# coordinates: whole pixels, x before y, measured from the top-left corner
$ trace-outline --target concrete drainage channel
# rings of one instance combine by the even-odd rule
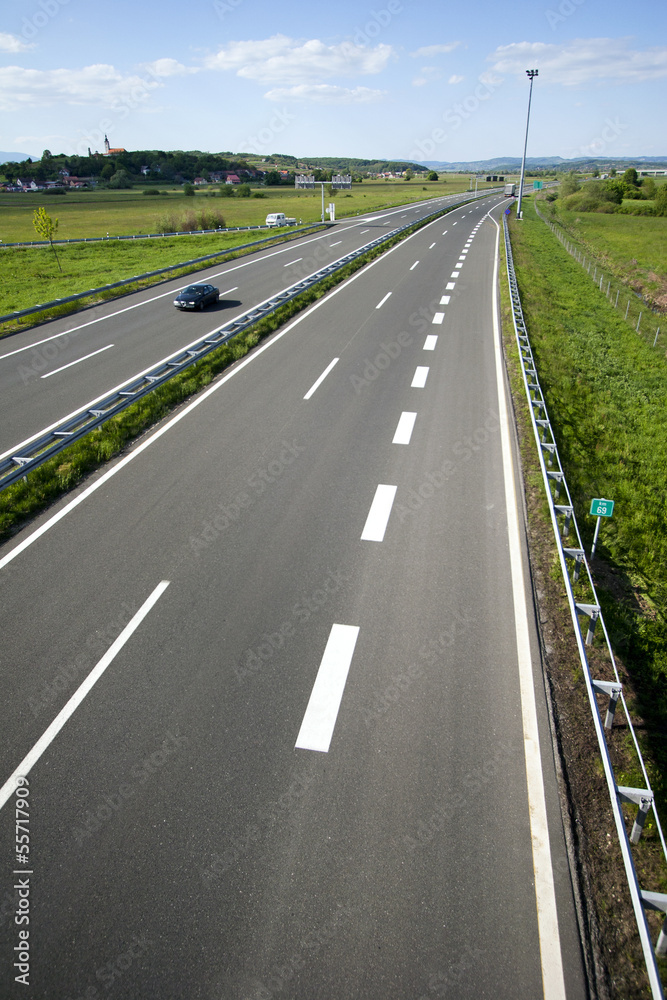
[[[667,913],[667,894],[645,890],[640,887],[631,847],[638,843],[648,814],[652,809],[666,863],[667,849],[647,772],[625,700],[612,649],[575,517],[573,505],[540,385],[525,323],[515,274],[507,220],[503,217],[507,269],[515,333],[520,357],[524,385],[565,586],[573,622],[578,650],[611,803],[613,815],[653,999],[665,1000],[656,959],[667,957],[667,917],[654,950],[644,908]],[[617,784],[604,731],[612,729],[619,700],[625,717],[623,723],[631,735],[644,781],[645,788],[629,788]],[[598,624],[603,631],[613,682],[592,678],[585,646],[591,645]],[[586,573],[591,604],[578,601],[573,588],[584,569]],[[627,833],[621,803],[638,806],[630,838]],[[597,695],[603,695],[607,703],[604,724],[596,700]],[[582,620],[587,623],[585,639],[581,624]],[[567,539],[571,532],[575,536],[571,542]]]
[[[9,452],[0,462],[0,491],[23,477],[50,458],[101,425],[156,388],[182,372],[257,322],[358,258],[417,225],[410,222],[389,232],[323,268],[255,307],[201,340],[190,345],[95,403],[93,407],[83,409],[58,426],[35,436],[20,447]],[[441,208],[420,220],[419,226],[460,206],[461,204]]]

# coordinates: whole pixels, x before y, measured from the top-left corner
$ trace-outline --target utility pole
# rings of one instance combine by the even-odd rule
[[[527,145],[530,111],[532,93],[533,79],[538,75],[538,69],[534,69],[525,71],[530,80],[529,98],[528,107],[524,148],[523,155],[519,188],[519,192],[517,208],[517,219],[522,219],[522,211],[521,209],[522,199]]]

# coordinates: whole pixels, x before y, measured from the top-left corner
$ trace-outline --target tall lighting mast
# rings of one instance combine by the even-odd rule
[[[517,219],[522,219],[522,212],[521,208],[525,168],[526,154],[530,113],[533,81],[534,77],[538,76],[538,69],[534,69],[525,71],[530,80],[529,96],[527,117],[525,139],[524,148],[521,171],[517,209]]]

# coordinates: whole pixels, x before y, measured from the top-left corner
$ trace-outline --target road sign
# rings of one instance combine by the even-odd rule
[[[508,216],[510,215],[511,211],[511,209],[509,208],[507,209],[506,209],[504,214]]]
[[[590,515],[601,517],[611,517],[613,513],[614,501],[601,498],[594,498],[591,503]]]
[[[533,189],[536,190],[541,190],[543,187],[543,182],[541,181],[534,181],[533,184]]]

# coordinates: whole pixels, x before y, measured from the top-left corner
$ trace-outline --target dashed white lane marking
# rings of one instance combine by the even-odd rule
[[[417,413],[404,411],[401,415],[395,433],[392,443],[408,445],[409,444],[416,419]]]
[[[329,245],[330,248],[332,248],[337,245],[338,245],[343,242],[342,239],[341,241],[337,241]]]
[[[429,367],[418,366],[415,371],[411,385],[411,387],[422,388],[425,386],[426,381],[429,371]]]
[[[450,301],[451,297],[451,296],[447,295],[443,295],[441,298],[440,303],[442,305],[448,305]]]
[[[454,223],[453,221],[453,225],[457,225],[457,224],[456,220]]]
[[[414,264],[410,267],[410,271],[411,271],[419,264],[419,260],[418,260],[414,262]]]
[[[424,343],[423,350],[434,351],[437,343],[438,337],[437,335],[427,335]]]
[[[455,282],[448,282],[446,285],[446,289],[449,290],[453,290],[455,287]]]
[[[39,377],[44,379],[56,374],[109,349],[114,347],[114,345],[110,344],[87,355],[58,368]]]
[[[54,720],[13,773],[0,789],[0,809],[16,789],[16,778],[27,774],[52,742],[86,696],[129,639],[169,585],[169,581],[162,581],[154,590],[86,678],[58,714]]]
[[[303,260],[303,258],[297,258],[297,259],[290,261],[282,266],[287,267],[292,265]]]
[[[429,249],[432,249],[436,244],[435,242],[433,243],[429,246]]]
[[[375,309],[380,309],[384,303],[388,300],[392,293],[388,292],[377,305]]]
[[[333,624],[297,739],[295,748],[310,750],[327,753],[329,749],[358,635],[360,630],[358,626]]]
[[[445,230],[442,235],[446,235],[448,231],[449,230]]]
[[[452,278],[456,278],[459,276],[459,272],[457,271],[453,271],[450,276]]]
[[[499,329],[497,284],[500,228],[496,222],[497,227],[492,298],[492,309],[494,332],[494,348],[507,524],[514,611],[518,667],[520,687],[529,814],[533,857],[534,880],[544,1000],[565,1000],[566,995],[560,941],[539,739],[535,693],[532,669],[525,582],[523,570],[517,497],[515,488],[509,414],[504,379],[505,369]]]
[[[383,541],[384,536],[397,488],[395,485],[386,485],[380,484],[377,488],[360,540]]]
[[[432,322],[434,324],[442,324],[444,319],[445,313],[443,312],[435,312]]]
[[[334,358],[332,361],[311,387],[303,398],[305,400],[309,400],[339,360],[339,358]]]

